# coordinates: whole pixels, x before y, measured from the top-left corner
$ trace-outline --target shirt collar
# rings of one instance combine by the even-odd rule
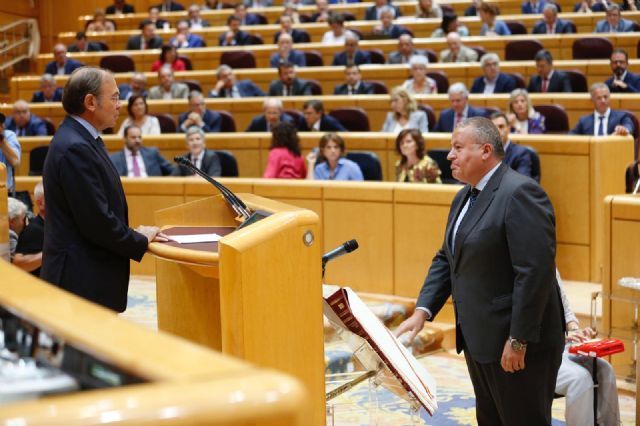
[[[484,190],[485,187],[490,179],[502,163],[500,161],[497,165],[484,175],[481,179],[474,187],[480,191]]]
[[[98,138],[99,134],[97,130],[87,121],[79,116],[75,115],[71,115],[71,117],[81,124],[90,134],[93,138],[94,140]]]
[[[608,108],[604,114],[603,115],[607,121],[610,114],[611,108]],[[595,111],[594,112],[594,116],[596,120],[599,119],[599,118],[601,115],[599,112]]]

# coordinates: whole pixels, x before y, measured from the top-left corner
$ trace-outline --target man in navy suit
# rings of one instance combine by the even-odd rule
[[[467,118],[478,116],[485,116],[487,112],[483,109],[474,107],[468,104],[468,99],[469,93],[464,83],[457,82],[450,86],[448,90],[448,98],[452,107],[441,111],[439,119],[433,131],[438,132],[452,132],[458,123]]]
[[[72,73],[76,69],[85,65],[80,62],[67,57],[67,47],[63,44],[59,43],[54,46],[53,52],[54,56],[54,61],[48,63],[45,69],[45,73],[53,75],[67,75]]]
[[[215,86],[209,93],[209,97],[216,98],[216,97],[223,98],[259,97],[265,96],[265,94],[259,87],[249,80],[236,81],[235,76],[231,67],[225,64],[219,66],[216,72],[217,81]]]
[[[77,32],[75,38],[76,42],[68,47],[68,52],[94,52],[103,51],[102,45],[98,43],[94,42],[90,42],[87,40],[86,33],[82,31]]]
[[[512,76],[499,72],[499,58],[497,54],[493,53],[486,53],[481,59],[481,67],[484,75],[475,79],[471,89],[471,93],[491,94],[496,93],[511,93],[516,87],[516,83]]]
[[[355,95],[374,94],[374,87],[370,84],[363,81],[359,67],[354,64],[346,66],[345,71],[344,70],[346,83],[336,86],[334,90],[334,95]]]
[[[123,0],[114,0],[113,2],[114,4],[106,8],[106,14],[122,14],[135,13],[135,9],[134,6],[128,4]]]
[[[290,34],[284,33],[279,38],[277,42],[278,46],[278,50],[270,56],[270,67],[274,68],[278,68],[285,63],[291,63],[302,67],[306,66],[306,59],[304,53],[293,48],[293,40]]]
[[[32,103],[53,102],[61,102],[63,93],[63,88],[57,87],[55,79],[52,74],[42,74],[40,81],[40,91],[36,91],[33,95],[31,101]]]
[[[227,23],[229,30],[219,36],[219,46],[235,46],[246,45],[250,44],[250,39],[249,34],[241,30],[240,29],[240,19],[232,14],[227,20]]]
[[[253,118],[246,131],[249,132],[269,132],[273,126],[282,121],[284,121],[296,124],[294,118],[283,112],[282,102],[279,99],[269,98],[263,102],[263,114]]]
[[[167,241],[157,227],[140,226],[135,230],[128,227],[128,207],[120,177],[112,164],[100,135],[103,130],[115,127],[120,105],[118,89],[113,75],[108,71],[90,67],[84,67],[74,72],[67,82],[62,103],[67,115],[50,144],[44,167],[43,179],[45,190],[46,220],[41,278],[65,290],[121,313],[126,308],[130,266],[130,259],[141,261],[150,241]]]
[[[184,132],[190,127],[196,126],[202,129],[205,133],[216,132],[220,132],[222,123],[222,118],[220,114],[214,111],[207,109],[204,97],[199,91],[194,90],[189,93],[189,107],[190,111],[180,114],[178,124],[179,131]]]
[[[181,4],[177,2],[175,2],[171,0],[165,0],[160,3],[152,7],[156,7],[161,12],[166,12],[181,11],[185,10],[184,6]]]
[[[522,14],[538,14],[542,13],[543,9],[546,4],[545,0],[528,0],[522,3],[521,8]]]
[[[394,12],[394,18],[401,15],[400,9],[396,6],[389,4],[390,2],[387,0],[375,0],[375,4],[372,6],[366,9],[365,14],[365,20],[373,21],[380,20],[382,16],[382,12],[386,6],[387,7],[392,8]]]
[[[178,48],[198,48],[207,46],[204,40],[201,36],[191,33],[190,30],[189,23],[184,20],[180,20],[176,25],[176,36],[170,39],[169,44],[174,46]]]
[[[536,53],[534,58],[538,74],[531,77],[527,90],[530,93],[568,92],[572,92],[571,82],[568,76],[564,72],[553,70],[553,57],[549,51],[542,49]]]
[[[137,50],[158,49],[162,47],[164,40],[155,34],[156,25],[151,20],[145,19],[140,23],[141,34],[130,36],[127,42],[126,50]]]
[[[141,72],[134,72],[131,78],[130,83],[124,83],[119,85],[120,95],[120,100],[128,100],[132,96],[136,95],[138,96],[147,97],[147,93],[146,86],[147,82],[146,75]]]
[[[199,127],[193,126],[186,130],[186,144],[189,151],[183,156],[189,159],[196,167],[209,176],[221,176],[222,170],[220,159],[216,152],[206,149],[205,134]],[[176,176],[191,176],[195,174],[190,168],[180,165],[178,165],[173,174]]]
[[[594,105],[594,113],[581,117],[576,126],[568,133],[573,134],[596,136],[618,135],[623,136],[629,135],[634,133],[634,125],[632,120],[626,112],[613,110],[610,107],[610,92],[608,86],[603,83],[594,83],[590,89],[591,99]]]
[[[295,65],[290,63],[282,63],[278,69],[279,76],[280,78],[271,82],[268,93],[269,96],[307,96],[312,95],[311,91],[311,87],[307,81],[296,77]]]
[[[621,32],[633,32],[634,30],[633,22],[622,18],[621,15],[621,9],[619,5],[615,4],[608,4],[606,14],[606,19],[600,21],[596,24],[595,33]]]
[[[344,41],[345,50],[334,55],[332,66],[345,66],[353,64],[358,65],[367,64],[371,64],[371,57],[370,53],[359,49],[359,38],[357,34],[349,32],[345,36],[345,43]]]
[[[8,118],[4,124],[5,129],[13,131],[18,137],[25,136],[47,136],[47,131],[46,126],[44,121],[36,115],[32,114],[29,108],[29,104],[23,100],[18,100],[13,104],[12,116]]]
[[[317,131],[330,132],[347,131],[346,129],[339,121],[332,117],[324,114],[324,108],[322,102],[315,100],[309,100],[304,103],[303,108],[304,121],[298,125],[298,129],[301,131]]]
[[[388,36],[393,39],[398,39],[401,35],[409,33],[407,29],[399,25],[393,24],[393,21],[398,15],[395,9],[389,5],[385,5],[380,10],[380,24],[374,27],[373,34],[384,35]]]
[[[293,43],[305,43],[309,41],[309,35],[304,31],[293,28],[293,22],[291,17],[287,15],[281,15],[280,20],[281,30],[275,33],[274,38],[274,44],[278,44],[277,43],[281,34],[289,34],[292,38]]]
[[[119,175],[125,177],[169,176],[175,172],[175,167],[161,155],[158,148],[154,147],[149,148],[142,145],[142,132],[140,128],[134,124],[124,129],[124,148],[110,156],[112,162]]]
[[[490,118],[499,131],[504,149],[505,153],[502,161],[514,170],[539,182],[540,182],[540,175],[539,170],[535,170],[533,166],[534,162],[534,157],[538,154],[530,147],[512,143],[509,138],[511,129],[505,114],[501,112],[492,113]]]
[[[247,7],[242,3],[238,3],[235,7],[234,15],[238,17],[241,22],[241,26],[249,25],[260,25],[261,23],[259,17],[255,14],[247,12]]]
[[[605,83],[609,88],[611,93],[636,93],[640,92],[640,76],[629,71],[628,68],[628,53],[623,49],[617,48],[613,50],[610,59],[610,66],[613,73],[613,76],[606,80]]]
[[[532,32],[534,34],[550,34],[573,33],[573,28],[568,21],[564,20],[558,18],[558,9],[556,5],[548,2],[544,7],[543,12],[543,20],[537,22],[534,26]]]

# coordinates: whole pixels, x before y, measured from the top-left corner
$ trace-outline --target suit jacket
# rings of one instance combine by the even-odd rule
[[[249,45],[250,41],[249,34],[241,30],[239,30],[234,36],[232,44],[226,44],[225,39],[226,41],[226,31],[219,35],[219,46],[238,45]]]
[[[290,34],[293,40],[293,43],[305,43],[309,41],[310,39],[309,34],[305,31],[297,29],[292,29],[291,34]],[[279,38],[282,31],[279,31],[275,33],[274,38],[274,44],[277,44]]]
[[[394,39],[398,39],[401,35],[409,33],[409,31],[404,27],[399,25],[393,24],[387,29],[383,29],[383,31],[381,32],[376,32],[376,34],[385,34],[389,36],[389,38]]]
[[[625,77],[623,80],[627,85],[627,89],[623,90],[613,85],[614,78],[613,76],[606,80],[605,83],[609,88],[611,93],[636,93],[640,92],[640,75],[631,72],[627,70]]]
[[[455,113],[451,107],[442,111],[433,131],[438,132],[452,132],[454,127],[455,119]],[[466,118],[469,118],[479,116],[486,117],[486,110],[479,108],[472,107],[471,105],[468,105],[467,115]]]
[[[259,3],[261,3],[261,7],[273,6],[273,0],[263,0]],[[254,5],[254,1],[252,0],[244,0],[244,2],[245,6],[249,8],[251,7],[255,7]]]
[[[495,86],[494,93],[511,93],[516,87],[516,83],[514,79],[510,76],[503,73],[498,73],[497,81]],[[475,79],[471,88],[470,93],[484,93],[485,84],[484,77],[480,76]]]
[[[459,51],[456,57],[456,62],[474,62],[478,60],[478,53],[474,50],[465,46],[461,46]],[[444,49],[440,54],[441,62],[454,62],[451,60],[452,54],[450,49]]]
[[[618,32],[633,32],[633,24],[631,21],[621,18],[615,31]],[[609,24],[606,19],[605,19],[598,22],[594,32],[598,33],[602,33],[611,32],[611,28]]]
[[[267,127],[267,123],[266,119],[264,115],[259,115],[261,116],[254,117],[246,131],[249,132],[266,132],[268,131]],[[285,113],[283,113],[280,118],[280,121],[285,121],[291,123],[295,125],[297,124],[293,117]]]
[[[291,86],[292,93],[289,93],[289,96],[308,96],[312,95],[310,86],[306,80],[295,78]],[[275,80],[271,82],[268,93],[268,96],[282,96],[283,90],[283,84],[281,80]]]
[[[205,149],[204,154],[200,168],[200,170],[209,176],[221,176],[222,170],[220,160],[218,155],[214,151]],[[188,168],[184,166],[179,165],[175,169],[173,175],[176,176],[191,176],[195,174]],[[191,159],[191,154],[188,152],[182,155],[185,157]]]
[[[565,20],[557,18],[554,33],[573,33],[573,29],[569,22]],[[546,24],[543,19],[535,24],[532,33],[535,34],[546,34],[548,29]]]
[[[511,35],[511,31],[504,21],[499,19],[495,19],[494,24],[493,30],[498,36],[507,35]],[[480,35],[484,36],[490,29],[486,23],[483,23],[481,26]]]
[[[123,9],[121,13],[127,14],[130,13],[135,13],[135,9],[134,6],[125,3],[122,8]],[[115,14],[116,12],[115,5],[111,5],[106,8],[106,14]]]
[[[418,110],[411,113],[409,117],[409,122],[406,128],[414,128],[419,130],[422,132],[428,132],[428,120],[427,116],[425,112],[421,110]],[[393,132],[395,128],[396,124],[396,120],[393,112],[388,112],[385,121],[383,125],[382,132]]]
[[[160,11],[180,11],[185,10],[184,6],[180,3],[171,1],[168,8],[163,8],[164,4],[164,2],[151,7],[156,7]]]
[[[99,43],[93,42],[87,42],[87,52],[96,52],[103,51],[102,47]],[[68,52],[84,52],[84,50],[80,50],[78,46],[74,43],[68,47]]]
[[[287,61],[301,67],[306,67],[306,59],[304,53],[295,49],[291,49],[287,58]],[[279,67],[281,60],[280,56],[278,52],[275,53],[270,56],[270,67],[275,68]]]
[[[40,118],[32,113],[31,118],[25,127],[25,136],[47,136],[47,130],[45,122]],[[13,131],[19,137],[21,136],[18,128],[13,118],[14,117],[9,117],[4,124],[5,129]]]
[[[374,94],[374,88],[371,84],[361,81],[357,89],[355,94],[359,95],[366,94]],[[335,95],[348,95],[348,84],[344,83],[335,87],[334,92]]]
[[[387,62],[390,64],[402,64],[402,55],[399,51],[395,51],[390,53],[389,53]],[[420,55],[427,56],[425,50],[413,49],[411,57],[412,56]],[[404,62],[407,63],[409,62]]]
[[[101,146],[81,124],[71,117],[66,117],[51,141],[44,167],[43,179],[47,209],[41,278],[72,293],[111,309],[121,312],[126,309],[130,267],[130,258],[140,262],[148,246],[147,238],[128,227],[128,208],[120,177],[110,160],[105,148]]]
[[[146,172],[149,177],[156,176],[167,176],[173,174],[175,170],[174,166],[160,154],[159,149],[155,147],[141,147],[139,152],[144,163]],[[120,176],[127,176],[128,171],[124,149],[111,155],[110,158],[115,168]]]
[[[84,64],[76,60],[68,58],[65,63],[64,68],[64,74],[67,75],[71,74],[74,70],[83,66]],[[57,75],[57,65],[55,61],[51,61],[53,62],[48,63],[45,69],[44,73],[52,74],[53,76]]]
[[[319,131],[328,132],[348,131],[338,120],[331,116],[323,114],[320,120],[320,126]],[[298,126],[298,131],[311,131],[304,119]]]
[[[572,92],[571,82],[568,76],[564,73],[558,70],[554,70],[548,84],[548,88],[547,92]],[[531,77],[531,78],[526,90],[530,93],[540,93],[542,90],[542,79],[539,75],[535,75]]]
[[[260,19],[259,18],[256,14],[251,13],[247,13],[245,16],[244,22],[241,22],[241,25],[250,25],[248,26],[255,25],[260,25],[261,23]]]
[[[628,113],[611,109],[609,118],[607,124],[607,134],[609,135],[613,133],[616,126],[621,125],[627,128],[632,135],[635,129],[632,119],[629,117]],[[572,134],[587,135],[594,136],[594,128],[595,122],[593,113],[580,117],[580,119],[576,126],[568,133]]]
[[[434,318],[449,296],[453,297],[456,326],[456,344],[458,353],[464,349],[466,354],[479,363],[498,363],[508,336],[528,341],[527,356],[545,356],[548,351],[560,351],[564,343],[564,321],[555,272],[555,219],[552,205],[543,189],[534,181],[512,170],[505,164],[501,164],[478,197],[474,206],[463,219],[455,236],[454,252],[451,241],[454,226],[460,212],[467,201],[471,188],[467,184],[455,197],[451,206],[443,245],[434,258],[418,299],[416,306],[428,309]]]
[[[189,88],[186,84],[182,83],[174,82],[171,88],[171,94],[172,99],[187,99],[189,94]],[[148,99],[163,99],[163,91],[161,86],[153,86],[148,93]]]
[[[377,15],[377,10],[375,5],[366,9],[365,16],[364,20],[374,21],[379,20],[379,19]],[[391,7],[395,10],[395,14],[396,18],[400,16],[401,16],[401,12],[399,8],[397,6],[390,4],[387,5]]]
[[[207,46],[204,40],[200,35],[190,33],[187,38],[187,44],[186,48],[197,48]],[[179,48],[183,46],[179,46],[175,36],[170,39],[169,44],[173,45]]]
[[[261,97],[266,95],[257,85],[255,85],[252,81],[248,80],[240,80],[235,83],[235,88],[236,86],[241,97]],[[226,90],[224,89],[217,93],[215,93],[212,89],[209,93],[209,97],[215,98],[216,97],[226,97]]]
[[[130,85],[126,83],[124,83],[118,86],[120,94],[120,99],[123,100],[128,100],[132,93],[132,90]],[[149,93],[145,90],[142,94],[142,96],[147,97]]]
[[[547,3],[543,0],[539,0],[534,6],[531,1],[527,1],[523,3],[522,2],[521,8],[522,14],[541,14],[543,13],[543,9],[546,4]]]
[[[367,64],[371,64],[371,56],[369,52],[361,50],[356,50],[353,60],[353,62],[357,65]],[[347,55],[346,51],[342,51],[335,54],[333,59],[332,66],[347,66]]]
[[[204,123],[202,129],[205,133],[216,132],[221,132],[222,118],[218,112],[207,109],[204,114],[202,118]],[[187,118],[190,112],[185,112],[180,114],[179,118],[178,131],[184,132],[187,130],[182,128],[182,125]]]
[[[510,142],[506,150],[504,157],[502,161],[512,169],[519,173],[532,178],[538,182],[540,181],[540,176],[534,176],[532,166],[533,162],[532,157],[532,149],[522,145],[515,144]]]
[[[47,100],[45,100],[44,95],[42,91],[38,91],[33,94],[31,101],[35,103],[40,102],[47,102]],[[48,102],[60,102],[62,101],[63,89],[58,87],[59,88],[56,88],[54,92],[53,99]]]
[[[141,45],[142,47],[142,42],[143,38],[142,35],[134,35],[130,36],[127,42],[126,50],[142,50]],[[163,44],[163,39],[156,35],[152,37],[148,43],[148,49],[160,49]]]

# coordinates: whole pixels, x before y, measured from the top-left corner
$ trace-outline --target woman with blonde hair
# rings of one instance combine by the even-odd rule
[[[401,182],[442,183],[440,178],[441,172],[436,162],[425,154],[425,143],[423,138],[421,132],[415,129],[405,129],[399,133],[396,139],[396,151],[401,157],[396,163],[395,167],[396,171],[396,181]]]
[[[416,18],[442,18],[443,14],[441,7],[437,4],[435,0],[418,0],[416,7]]]
[[[428,132],[428,119],[425,112],[417,108],[417,103],[415,99],[407,90],[402,87],[395,87],[391,93],[391,111],[387,115],[382,130],[384,132],[398,133],[403,130],[412,128],[417,129],[421,132]]]
[[[528,92],[524,89],[516,89],[511,92],[508,108],[508,112],[507,117],[512,133],[525,134],[541,134],[545,132],[544,116],[534,110]]]
[[[110,32],[115,31],[115,26],[113,22],[106,19],[106,14],[104,9],[100,8],[95,10],[93,20],[88,23],[86,27],[86,32],[101,32],[105,31]]]

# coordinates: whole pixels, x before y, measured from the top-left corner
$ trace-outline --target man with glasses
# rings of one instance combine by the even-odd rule
[[[499,65],[499,58],[497,54],[493,53],[486,53],[480,61],[483,75],[475,79],[471,88],[471,93],[487,94],[502,93],[511,93],[516,87],[515,79],[511,76],[500,72]]]
[[[345,49],[344,51],[336,53],[333,59],[332,66],[340,66],[370,64],[371,62],[371,57],[370,53],[359,49],[359,36],[351,32],[346,34],[344,43]]]
[[[630,32],[634,31],[633,22],[622,18],[620,6],[616,4],[609,4],[606,13],[606,19],[599,21],[596,26],[595,31],[597,33],[624,32]]]
[[[615,93],[635,93],[640,92],[640,75],[634,74],[628,70],[628,53],[623,49],[617,48],[613,50],[610,59],[610,66],[613,73],[613,76],[606,80],[605,83],[609,88],[610,92]]]

